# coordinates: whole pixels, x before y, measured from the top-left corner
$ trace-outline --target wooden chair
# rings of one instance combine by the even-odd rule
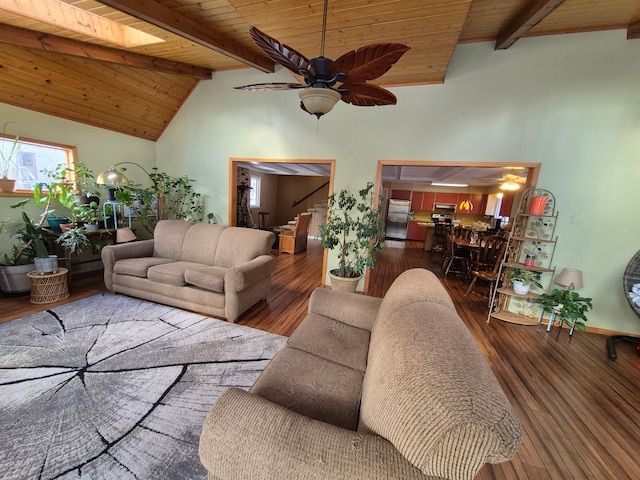
[[[454,235],[449,231],[446,236],[445,245],[445,250],[443,268],[445,276],[450,272],[459,274],[462,273],[467,274],[469,269],[469,249],[457,248],[454,242]],[[451,271],[451,269],[454,265],[458,268]]]
[[[489,282],[489,295],[488,293],[489,308],[491,308],[491,300],[494,288],[497,287],[499,269],[503,257],[507,242],[504,238],[497,236],[490,236],[483,239],[483,243],[476,253],[476,257],[470,273],[473,278],[465,294],[465,298],[470,293],[478,280]]]
[[[285,253],[294,254],[306,250],[309,230],[312,214],[308,212],[297,214],[295,224],[291,225],[284,225],[280,227],[279,242],[279,249],[281,253]]]

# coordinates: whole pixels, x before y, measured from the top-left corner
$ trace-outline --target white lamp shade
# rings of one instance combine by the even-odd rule
[[[110,169],[99,174],[96,179],[96,183],[100,185],[105,185],[108,187],[115,187],[124,186],[128,185],[128,180],[125,175],[111,167]]]
[[[554,281],[556,284],[567,287],[579,288],[583,288],[582,272],[579,270],[571,268],[564,268]]]
[[[309,87],[299,91],[299,96],[306,110],[312,114],[319,118],[323,115],[331,111],[332,109],[341,97],[340,93],[329,88],[313,87]]]

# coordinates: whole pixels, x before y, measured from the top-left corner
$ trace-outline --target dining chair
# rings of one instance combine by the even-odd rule
[[[472,265],[470,273],[473,278],[465,294],[466,298],[470,292],[477,293],[473,288],[478,280],[489,282],[488,300],[490,309],[494,290],[497,286],[500,268],[507,242],[504,238],[497,236],[490,236],[484,238],[481,245],[477,250],[475,259]]]
[[[469,254],[469,249],[458,247],[455,242],[454,235],[451,231],[446,233],[445,250],[443,266],[444,274],[454,273],[458,274],[462,273],[467,274],[469,267],[469,263],[470,259]],[[458,269],[451,270],[454,265]]]

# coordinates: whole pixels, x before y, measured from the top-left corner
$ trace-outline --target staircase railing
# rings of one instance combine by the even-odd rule
[[[331,182],[327,181],[326,182],[311,192],[309,193],[301,199],[297,201],[294,200],[292,204],[292,208],[303,202],[314,194],[322,189],[330,183]]]

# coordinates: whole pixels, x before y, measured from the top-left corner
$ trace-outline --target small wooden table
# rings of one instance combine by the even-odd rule
[[[69,295],[67,280],[68,269],[64,268],[59,268],[57,272],[49,274],[39,274],[36,270],[26,273],[31,283],[31,295],[30,302],[36,304],[41,304],[54,302],[68,297]]]

